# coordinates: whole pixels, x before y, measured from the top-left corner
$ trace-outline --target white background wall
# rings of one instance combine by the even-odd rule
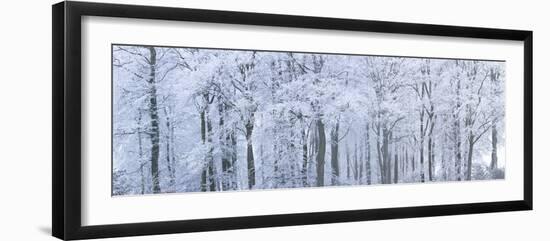
[[[154,240],[310,240],[362,240],[383,238],[390,240],[546,240],[550,238],[549,224],[550,214],[550,180],[546,175],[550,170],[550,161],[546,156],[546,138],[550,133],[550,117],[546,103],[550,103],[550,85],[547,72],[550,39],[549,8],[544,1],[483,1],[469,0],[453,1],[421,0],[410,1],[404,0],[354,1],[284,0],[269,1],[237,0],[230,1],[218,0],[112,0],[108,2],[163,5],[196,8],[275,13],[410,22],[533,30],[534,34],[534,211],[393,220],[274,228],[155,236]],[[33,0],[7,1],[0,7],[0,214],[0,240],[55,240],[50,236],[51,226],[51,5],[55,1]],[[152,240],[151,236],[116,239],[121,240]]]

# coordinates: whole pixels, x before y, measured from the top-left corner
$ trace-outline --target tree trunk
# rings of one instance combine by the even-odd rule
[[[393,172],[391,168],[392,166],[392,153],[391,151],[394,144],[392,146],[393,137],[393,133],[390,129],[390,131],[388,131],[387,144],[387,154],[386,159],[387,163],[386,165],[387,179],[386,183],[391,184],[392,180],[392,172]]]
[[[415,171],[415,167],[416,169],[415,164],[415,154],[413,151],[411,159],[411,166],[413,174]]]
[[[432,142],[431,159],[431,173],[432,178],[431,181],[434,181],[436,179],[435,168],[436,159],[435,156],[435,142],[432,138]]]
[[[454,124],[455,152],[455,165],[457,180],[461,182],[462,176],[462,171],[461,166],[462,168],[461,141],[460,118],[458,111],[459,111],[461,106],[460,97],[460,79],[457,80],[456,95],[456,109],[454,114],[453,115],[454,119]]]
[[[317,186],[320,187],[324,186],[324,169],[325,161],[326,143],[326,139],[324,127],[324,124],[321,119],[318,119],[316,125],[317,126],[318,138],[319,144],[318,142],[317,161]]]
[[[170,179],[169,184],[169,189],[172,189],[175,183],[175,182],[174,178],[172,174],[173,169],[171,164],[170,151],[170,143],[169,136],[168,133],[165,137],[166,141],[166,150],[165,148],[166,156],[166,163],[169,176]],[[167,121],[167,125],[169,128],[169,125]]]
[[[308,159],[311,163],[308,166],[307,172],[306,172],[308,176],[307,178],[309,179],[309,173],[313,173],[313,169],[316,168],[317,158],[318,149],[319,143],[319,135],[318,133],[316,121],[315,121],[312,126],[311,132],[310,133],[312,134],[312,138],[308,138],[309,143],[309,154]],[[316,184],[316,178],[315,180],[315,186]],[[309,183],[308,181],[308,185],[312,185]]]
[[[228,129],[225,125],[225,114],[227,107],[224,103],[218,103],[219,121],[219,140],[221,151],[222,176],[222,181],[221,189],[224,190],[233,189],[233,168],[232,164],[231,143],[231,133],[226,129]]]
[[[349,180],[351,176],[351,168],[350,153],[349,146],[349,142],[350,141],[346,142],[346,174],[347,180]]]
[[[469,146],[468,147],[467,165],[466,180],[471,180],[472,172],[472,164],[473,150],[475,142],[474,141],[474,137],[472,133],[470,133],[468,141]]]
[[[354,154],[353,158],[354,162],[353,174],[355,182],[356,183],[357,183],[359,170],[357,169],[359,168],[358,161],[358,157],[357,153],[358,149],[357,145],[357,141],[355,138],[354,143]]]
[[[232,126],[232,130],[229,136],[229,138],[231,145],[231,168],[232,166],[231,173],[231,188],[234,189],[241,189],[239,188],[240,186],[238,180],[238,173],[234,168],[236,167],[237,161],[237,152],[238,154],[237,145],[237,139],[235,135],[235,126]]]
[[[383,148],[381,142],[382,136],[380,135],[381,131],[379,127],[378,126],[378,130],[376,138],[377,140],[376,145],[377,153],[377,157],[379,169],[380,183],[385,183],[384,180],[384,169],[385,171],[384,164],[384,160],[382,148]]]
[[[273,149],[273,172],[272,176],[271,181],[275,188],[277,188],[279,184],[279,180],[280,176],[279,171],[279,165],[280,155],[279,146],[277,142],[274,142]],[[273,129],[274,137],[276,131],[277,130]]]
[[[394,159],[394,183],[398,183],[398,176],[399,178],[398,171],[399,170],[398,159],[397,148],[395,148]]]
[[[283,180],[290,180],[291,184],[290,183],[291,187],[295,187],[296,183],[295,173],[296,169],[296,165],[298,162],[298,160],[296,160],[293,154],[290,159],[287,161],[291,162],[289,164],[290,168],[289,177],[283,176]],[[291,125],[290,131],[290,135],[289,148],[290,153],[297,153],[295,142],[294,125]],[[286,171],[283,175],[287,173]]]
[[[340,171],[339,170],[338,156],[339,138],[339,122],[338,120],[336,124],[334,127],[331,132],[331,163],[332,175],[331,181],[332,185],[338,185]]]
[[[201,134],[201,140],[208,149],[206,154],[204,158],[204,164],[203,169],[201,173],[201,191],[216,191],[216,184],[214,178],[213,148],[211,144],[212,142],[212,126],[211,121],[208,115],[208,105],[200,112]],[[204,98],[207,99],[207,97]]]
[[[206,120],[207,136],[206,134],[208,145],[207,161],[208,171],[208,177],[209,187],[210,191],[216,191],[216,182],[214,174],[214,162],[213,158],[212,133],[212,123],[209,115],[206,115]]]
[[[362,138],[359,138],[359,159],[358,157],[359,163],[359,175],[358,173],[359,179],[359,184],[362,184],[364,167],[364,150]]]
[[[201,140],[203,145],[206,145],[206,117],[205,110],[200,111],[200,122]],[[207,160],[206,156],[205,156],[201,173],[201,183],[200,185],[201,191],[206,192],[208,187],[207,186],[207,174],[208,176],[207,169]]]
[[[151,123],[150,137],[151,141],[151,173],[152,177],[153,193],[160,193],[161,191],[159,180],[159,171],[158,167],[159,161],[159,119],[158,115],[157,94],[156,83],[155,79],[156,71],[156,51],[154,47],[148,47],[150,54],[150,71],[148,83],[150,88],[149,90],[150,94],[149,99],[149,112]]]
[[[245,126],[246,131],[247,151],[247,162],[248,184],[248,188],[252,190],[255,184],[255,172],[253,147],[252,138],[253,131],[254,125],[251,120],[250,120],[249,119]]]
[[[371,160],[370,145],[369,126],[367,122],[366,129],[366,138],[365,136],[366,141],[365,146],[366,144],[366,154],[365,152],[366,158],[366,174],[367,184],[370,185],[372,181],[371,180]]]
[[[392,180],[391,177],[392,169],[391,171],[391,166],[392,158],[390,150],[390,142],[392,138],[392,132],[388,130],[385,128],[383,128],[382,133],[382,148],[381,152],[382,160],[382,183],[385,184],[390,184]]]
[[[409,160],[408,151],[408,147],[406,147],[405,150],[405,158],[404,156],[405,160],[404,174],[404,178],[406,176],[405,174],[409,172]]]
[[[302,157],[303,161],[302,168],[302,181],[303,187],[309,186],[308,185],[308,180],[307,176],[308,172],[307,173],[308,163],[308,145],[307,143],[308,141],[305,129],[304,127],[302,130]]]
[[[433,181],[433,148],[432,137],[431,132],[428,137],[428,179],[429,181]]]
[[[493,121],[491,138],[492,146],[491,159],[490,168],[494,170],[495,169],[498,167],[497,147],[498,139],[497,141],[498,135],[496,125],[496,121]]]
[[[173,133],[172,135],[173,128],[171,126],[171,121],[167,111],[164,108],[164,112],[166,116],[166,127],[167,131],[165,136],[166,142],[166,159],[168,172],[170,180],[169,179],[169,184],[171,191],[176,191],[172,189],[176,188],[175,187],[175,169],[172,164],[173,155],[170,154],[174,153],[172,151],[173,145],[171,145]]]
[[[444,135],[443,145],[441,145],[441,163],[443,174],[442,179],[446,181],[449,180],[448,170],[447,159],[447,150],[446,148],[448,144],[448,136],[446,132]]]
[[[419,153],[420,167],[420,172],[421,182],[425,182],[424,165],[424,136],[425,132],[424,121],[424,109],[422,109],[420,116],[420,146],[419,150],[420,154]]]
[[[406,149],[403,145],[403,148],[401,148],[401,161],[399,162],[401,166],[401,179],[403,179],[405,178],[405,174],[407,165],[407,159],[405,157],[405,149]]]
[[[144,164],[145,164],[143,158],[142,138],[142,132],[141,128],[142,122],[142,115],[141,110],[138,110],[138,128],[137,132],[138,136],[138,142],[139,166],[141,181],[140,186],[141,194],[145,194],[145,183]]]

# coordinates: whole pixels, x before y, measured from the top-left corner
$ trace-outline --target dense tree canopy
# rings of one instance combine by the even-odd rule
[[[176,192],[216,191],[342,185],[360,185],[504,178],[504,88],[504,62],[490,61],[301,53],[132,46],[114,45],[113,53],[113,195]]]

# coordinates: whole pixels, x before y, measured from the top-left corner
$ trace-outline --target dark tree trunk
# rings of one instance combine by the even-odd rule
[[[207,127],[207,141],[209,144],[209,148],[207,156],[208,162],[208,169],[209,185],[210,191],[216,191],[216,182],[214,174],[214,162],[213,157],[212,136],[212,123],[210,118],[211,117],[207,115],[207,119],[206,123]]]
[[[461,181],[462,177],[462,156],[460,131],[459,127],[457,130],[456,128],[455,138],[457,139],[455,145],[455,164],[457,179],[459,181]]]
[[[306,174],[307,173],[309,175],[309,173],[313,173],[313,168],[316,168],[317,155],[318,151],[319,141],[317,128],[316,123],[316,122],[312,125],[313,127],[310,133],[312,134],[312,138],[308,138],[309,143],[309,149],[308,160],[310,160],[310,165],[308,165]],[[308,180],[308,185],[312,185],[311,184]],[[315,185],[316,183],[316,178],[315,180]],[[309,176],[308,177],[309,180]]]
[[[272,182],[274,185],[274,187],[278,187],[279,183],[280,174],[279,173],[279,165],[280,153],[279,149],[280,149],[276,141],[273,146],[273,152],[272,152],[274,156],[273,167],[273,171]],[[275,134],[276,130],[274,129],[273,128],[274,135],[275,137]]]
[[[381,140],[380,139],[382,138],[380,134],[380,128],[378,128],[377,136],[376,137],[377,141],[376,144],[377,154],[377,158],[378,162],[380,179],[380,183],[384,183],[384,160],[382,152]]]
[[[431,133],[428,137],[428,179],[429,181],[433,181],[433,146]]]
[[[219,127],[220,131],[219,135],[219,139],[221,150],[222,177],[222,181],[221,189],[224,190],[233,189],[233,168],[232,163],[231,132],[227,130],[227,128],[225,125],[225,114],[227,107],[225,104],[220,103],[218,106],[219,118]]]
[[[248,188],[252,190],[255,185],[255,168],[253,148],[252,137],[254,125],[253,121],[249,119],[245,126],[246,131],[247,151],[247,162],[248,184]]]
[[[150,73],[148,83],[150,88],[149,90],[150,94],[149,99],[149,112],[151,123],[150,137],[151,141],[151,165],[152,185],[153,193],[160,193],[161,191],[159,180],[159,135],[160,137],[159,128],[159,120],[158,113],[157,94],[156,83],[155,79],[156,73],[156,51],[154,47],[148,47],[150,54]]]
[[[353,158],[354,164],[353,173],[354,179],[356,182],[357,184],[359,169],[358,171],[359,166],[358,163],[358,157],[357,153],[358,149],[357,145],[357,141],[355,138],[354,143],[354,154]]]
[[[317,163],[316,169],[317,173],[317,186],[320,187],[324,186],[324,172],[325,160],[326,144],[326,140],[324,124],[321,119],[318,119],[316,125],[317,126],[318,138]]]
[[[382,184],[389,184],[391,181],[391,155],[389,149],[390,142],[391,136],[390,138],[391,133],[385,128],[382,129],[382,134],[381,139],[382,137],[381,149],[379,152],[380,165],[381,181]],[[379,146],[380,144],[381,143],[376,144]]]
[[[444,135],[443,145],[442,143],[441,148],[441,163],[443,174],[442,179],[446,181],[449,180],[448,175],[447,154],[447,150],[446,148],[448,144],[448,136],[446,132]]]
[[[425,132],[424,121],[424,110],[422,110],[420,116],[420,146],[419,150],[420,170],[420,174],[421,182],[425,182],[424,165],[424,136]]]
[[[430,97],[430,110],[428,114],[430,125],[428,132],[428,179],[429,181],[433,181],[434,177],[434,164],[435,160],[434,147],[435,145],[433,135],[433,131],[435,127],[435,119],[436,119],[434,115],[434,107],[432,103],[431,96],[432,92],[431,91],[431,81],[430,83],[430,91],[428,92]]]
[[[405,173],[407,165],[407,160],[405,156],[406,148],[404,147],[402,148],[401,149],[401,153],[400,157],[401,157],[399,164],[400,166],[401,164],[401,174],[402,178],[405,178]]]
[[[392,174],[391,166],[392,158],[390,150],[390,141],[392,138],[392,132],[383,127],[382,132],[382,138],[381,149],[379,152],[380,157],[381,161],[380,169],[381,173],[381,183],[386,184],[387,184],[391,183],[392,179],[391,178],[391,172]]]
[[[237,189],[238,187],[237,180],[237,173],[234,169],[236,165],[237,161],[237,138],[236,138],[234,130],[235,126],[232,126],[232,130],[229,136],[230,144],[231,142],[231,154],[230,152],[231,160],[231,168],[232,166],[231,173],[231,188],[233,189]]]
[[[303,187],[309,186],[308,185],[308,174],[307,170],[308,166],[308,145],[307,143],[308,141],[305,129],[304,127],[302,130],[302,160],[303,158],[301,174],[302,174],[302,181]]]
[[[205,110],[200,111],[200,120],[201,140],[203,145],[206,145],[206,117]],[[207,158],[205,157],[204,161],[204,165],[201,172],[201,183],[200,187],[203,192],[207,191],[208,187],[207,186],[207,174],[208,176],[207,169]]]
[[[397,148],[395,149],[394,158],[394,183],[398,183],[398,176],[399,178],[398,171],[399,170],[398,159]]]
[[[362,138],[359,138],[359,159],[358,157],[359,163],[359,169],[358,173],[359,179],[359,184],[362,184],[364,168],[364,150]]]
[[[331,132],[331,163],[332,173],[331,184],[334,185],[338,185],[339,175],[340,174],[339,167],[338,159],[339,137],[339,122],[337,122]]]
[[[431,160],[431,173],[432,178],[431,181],[434,181],[436,177],[435,170],[435,165],[436,161],[435,154],[435,142],[432,138],[432,143]]]
[[[203,169],[201,173],[201,191],[216,191],[216,184],[214,174],[213,149],[211,145],[212,141],[212,126],[211,121],[208,115],[208,104],[203,111],[202,109],[200,116],[201,120],[201,136],[203,144],[207,145],[208,149],[205,156]],[[206,96],[205,99],[209,99]]]
[[[365,136],[366,141],[365,146],[366,144],[366,151],[365,156],[366,154],[366,174],[367,184],[370,185],[372,181],[371,180],[371,161],[370,144],[369,127],[368,123],[366,126],[366,138]]]
[[[472,176],[472,161],[474,144],[475,144],[474,140],[474,136],[471,132],[468,139],[468,148],[467,165],[466,180],[471,180]]]

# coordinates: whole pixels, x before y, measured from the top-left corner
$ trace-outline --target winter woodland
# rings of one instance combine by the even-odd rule
[[[495,61],[280,52],[238,50],[112,45],[112,195],[133,195],[159,193],[210,192],[239,190],[435,182],[504,179],[505,62]]]

